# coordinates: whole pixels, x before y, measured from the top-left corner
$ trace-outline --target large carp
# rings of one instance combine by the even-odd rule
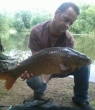
[[[75,50],[67,47],[63,48],[64,47],[51,47],[53,48],[48,48],[41,50],[27,59],[22,62],[21,63],[19,66],[17,66],[14,68],[10,70],[0,73],[0,79],[6,80],[5,86],[8,91],[13,85],[17,78],[20,77],[20,76],[23,72],[27,70],[29,73],[33,73],[35,75],[33,76],[38,76],[42,74],[53,74],[60,73],[65,70],[68,72],[73,71],[81,67],[81,66],[85,66],[90,64],[91,63],[91,59],[86,56],[86,55]],[[64,75],[64,72],[63,73]]]

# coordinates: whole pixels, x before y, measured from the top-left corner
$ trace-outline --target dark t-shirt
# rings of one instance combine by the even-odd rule
[[[31,50],[31,51],[35,51],[36,52],[42,49],[52,47],[69,47],[73,48],[74,44],[74,40],[72,36],[67,29],[65,32],[64,32],[56,39],[51,38],[49,30],[49,26],[51,21],[46,21],[48,22],[44,22],[37,25],[33,28],[30,34],[29,47]]]

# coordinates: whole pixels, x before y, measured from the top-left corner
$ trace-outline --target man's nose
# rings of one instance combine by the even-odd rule
[[[70,26],[70,22],[65,22],[66,29],[67,28],[71,27]]]

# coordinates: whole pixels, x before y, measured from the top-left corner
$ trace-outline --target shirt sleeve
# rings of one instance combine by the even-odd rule
[[[38,36],[36,31],[34,30],[36,29],[32,29],[31,33],[30,34],[29,45],[28,45],[31,51],[35,51],[36,52],[40,50],[41,50],[41,46],[39,37]]]

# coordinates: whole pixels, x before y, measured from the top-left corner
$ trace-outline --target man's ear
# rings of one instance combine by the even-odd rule
[[[55,12],[55,17],[59,14],[59,10],[58,8]]]
[[[59,14],[59,10],[58,8],[55,12],[55,14]]]

